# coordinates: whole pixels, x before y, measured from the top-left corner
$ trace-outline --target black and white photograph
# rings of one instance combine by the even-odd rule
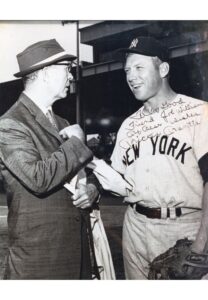
[[[208,20],[116,20],[80,19],[70,19],[46,20],[0,20],[0,207],[0,281],[28,280],[119,281],[160,281],[208,280],[208,67]]]

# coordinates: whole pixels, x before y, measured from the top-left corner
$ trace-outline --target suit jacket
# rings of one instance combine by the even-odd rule
[[[92,159],[92,153],[78,138],[74,137],[64,141],[62,139],[39,108],[23,93],[15,104],[5,115],[0,118],[0,165],[7,196],[9,210],[8,219],[9,247],[6,274],[6,278],[15,279],[79,279],[81,254],[80,229],[80,213],[72,204],[70,192],[63,187],[64,183],[69,180]],[[69,124],[66,120],[56,116],[58,126],[60,130]]]

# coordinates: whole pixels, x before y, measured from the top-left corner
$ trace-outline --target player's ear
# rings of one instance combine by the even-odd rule
[[[170,70],[169,64],[166,62],[162,62],[159,67],[160,76],[163,78],[167,77],[169,73],[169,68]]]

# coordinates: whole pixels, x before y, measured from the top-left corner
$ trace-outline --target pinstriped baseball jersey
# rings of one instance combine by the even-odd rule
[[[133,184],[134,188],[133,192],[125,200],[129,202],[140,202],[142,205],[150,207],[171,207],[175,206],[186,207],[201,208],[201,202],[203,190],[203,183],[208,181],[208,103],[183,95],[179,94],[170,102],[166,102],[159,108],[151,111],[147,113],[143,107],[126,119],[123,123],[118,133],[115,147],[111,157],[112,167],[125,176],[126,180]]]

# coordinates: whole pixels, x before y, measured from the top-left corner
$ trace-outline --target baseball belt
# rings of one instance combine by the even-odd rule
[[[133,208],[139,213],[146,216],[146,217],[154,219],[154,218],[159,219],[163,218],[162,217],[162,209],[160,208],[151,208],[145,207],[141,205],[138,203],[132,203],[129,205]],[[175,209],[174,207],[176,217],[180,217],[182,214],[182,209],[180,207],[176,207]],[[170,210],[172,209],[168,208],[167,209],[167,216],[165,217],[169,218],[171,214]]]

